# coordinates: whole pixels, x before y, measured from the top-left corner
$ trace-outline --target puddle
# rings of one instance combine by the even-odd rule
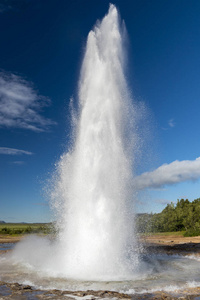
[[[16,243],[0,243],[0,248],[1,252],[3,250],[9,250],[13,249]]]
[[[0,295],[3,296],[7,296],[11,295],[12,292],[10,288],[9,288],[5,285],[0,285]]]

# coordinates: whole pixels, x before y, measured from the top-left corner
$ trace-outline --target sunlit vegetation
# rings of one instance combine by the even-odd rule
[[[53,223],[3,223],[1,224],[0,225],[0,234],[13,235],[36,234],[47,234],[54,233],[55,229]]]
[[[137,232],[147,234],[150,233],[157,234],[161,233],[167,235],[167,234],[171,235],[172,233],[176,235],[191,236],[196,236],[200,235],[200,197],[191,202],[187,199],[178,199],[176,204],[172,203],[166,206],[161,213],[149,214],[146,213],[142,214],[138,214],[136,218],[136,222]],[[53,223],[0,223],[0,234],[13,235],[36,234],[54,234],[56,231],[55,227]]]
[[[191,202],[187,199],[178,199],[176,204],[172,203],[166,206],[161,213],[151,214],[139,214],[136,219],[136,223],[138,232],[143,233],[179,232],[184,232],[183,235],[186,236],[196,236],[200,235],[200,197]]]

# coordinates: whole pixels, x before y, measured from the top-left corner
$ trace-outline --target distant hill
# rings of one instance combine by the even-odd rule
[[[0,220],[0,224],[3,224],[7,222],[4,221]]]

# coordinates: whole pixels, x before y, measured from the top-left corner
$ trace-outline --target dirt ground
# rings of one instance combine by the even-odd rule
[[[14,236],[8,235],[2,234],[4,235],[0,235],[0,243],[14,243],[19,241],[24,237],[22,236]]]
[[[168,236],[160,234],[159,235],[155,234],[157,235],[142,236],[141,239],[141,241],[149,244],[160,245],[173,245],[191,243],[200,243],[200,236],[190,237],[176,236],[172,235],[168,235]]]
[[[167,235],[157,234],[155,235],[143,236],[139,239],[144,243],[157,245],[173,245],[191,243],[200,243],[200,236],[190,237],[176,236],[172,234],[173,235]],[[0,235],[0,243],[14,243],[19,241],[25,236],[18,236],[4,235]]]

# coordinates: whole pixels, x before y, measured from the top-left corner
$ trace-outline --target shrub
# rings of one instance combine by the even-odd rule
[[[32,228],[33,227],[29,226],[25,228],[24,233],[31,233],[32,232]]]
[[[12,234],[21,234],[25,231],[22,229],[13,229],[12,232]]]
[[[200,236],[200,229],[196,228],[191,228],[187,230],[184,234],[185,237]]]
[[[12,230],[10,228],[4,227],[1,229],[1,233],[4,234],[10,234]]]

